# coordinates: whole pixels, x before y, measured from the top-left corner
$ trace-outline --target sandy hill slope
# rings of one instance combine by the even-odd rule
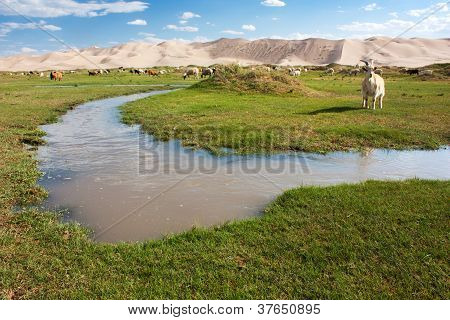
[[[108,48],[89,47],[78,51],[53,52],[42,55],[19,55],[0,58],[0,70],[7,71],[41,70],[60,69],[90,69],[124,67],[207,65],[217,63],[266,64],[295,65],[324,65],[332,63],[355,65],[362,58],[372,57],[379,65],[391,65],[411,67],[417,67],[435,63],[443,63],[450,62],[450,39],[394,39],[383,37],[373,37],[365,40],[331,40],[314,38],[302,40],[291,40],[263,39],[252,41],[241,39],[229,39],[223,38],[215,41],[202,43],[188,43],[176,41],[168,41],[157,44],[152,44],[140,42],[132,42]]]

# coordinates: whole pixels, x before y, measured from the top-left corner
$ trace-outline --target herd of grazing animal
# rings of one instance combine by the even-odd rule
[[[383,109],[383,100],[386,94],[385,87],[385,82],[383,78],[383,70],[375,66],[373,60],[361,60],[364,64],[363,68],[358,65],[352,69],[344,68],[338,68],[337,74],[352,76],[357,76],[362,73],[364,76],[361,86],[362,102],[362,108],[371,108],[375,110],[378,102],[379,109]],[[213,77],[217,72],[216,67],[208,67],[199,69],[198,67],[186,67],[188,68],[176,67],[178,68],[160,69],[138,69],[134,68],[128,69],[130,73],[140,75],[146,75],[156,77],[167,74],[171,72],[181,72],[183,79],[187,79],[193,77],[196,79],[208,77]],[[272,66],[264,65],[251,67],[252,71],[260,70],[266,72],[286,72],[293,77],[300,77],[303,72],[308,72],[308,68],[292,68],[294,67],[285,68],[278,66]],[[46,73],[51,80],[58,81],[62,81],[64,73],[69,73],[73,74],[78,71],[70,70],[72,71],[51,71],[48,73],[34,71],[15,73],[21,75],[36,75],[44,78]],[[433,76],[433,70],[413,68],[413,69],[404,68],[398,70],[402,73],[410,75],[425,76]],[[322,70],[321,77],[327,75],[335,76],[335,68],[327,67],[313,67],[309,70]],[[113,72],[108,69],[100,69],[98,70],[88,70],[88,76],[96,76]],[[120,73],[126,71],[125,67],[120,67],[115,70]],[[8,75],[14,75],[12,72]]]

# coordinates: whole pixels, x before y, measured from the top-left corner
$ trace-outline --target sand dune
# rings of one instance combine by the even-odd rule
[[[227,39],[223,38],[215,41],[203,43],[188,43],[173,41],[169,41],[158,44],[152,44],[137,42],[122,44],[109,48],[90,47],[78,51],[54,52],[41,55],[19,55],[0,58],[0,70],[5,71],[41,70],[59,69],[63,70],[74,69],[89,69],[125,67],[175,66],[198,65],[210,65],[216,63],[265,64],[296,65],[324,65],[332,63],[355,65],[362,58],[371,57],[380,65],[418,67],[434,63],[443,63],[450,62],[450,39],[394,39],[383,37],[374,37],[364,40],[331,40],[321,39],[287,40],[264,39],[252,41],[241,39]]]

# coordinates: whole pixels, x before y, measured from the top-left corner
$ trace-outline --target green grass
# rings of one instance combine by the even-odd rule
[[[22,202],[28,202],[42,198],[42,190],[35,187],[37,177],[40,175],[34,163],[30,158],[31,154],[24,149],[23,143],[38,145],[42,143],[43,132],[37,126],[57,121],[58,117],[74,106],[90,100],[99,99],[114,96],[153,90],[158,83],[175,84],[180,83],[181,76],[177,75],[163,76],[159,78],[153,78],[146,76],[135,76],[127,74],[117,74],[98,77],[89,77],[85,74],[65,75],[63,82],[53,82],[46,78],[4,75],[0,76],[0,187],[0,206],[6,206]],[[107,86],[113,84],[121,84],[129,81],[133,84],[147,84],[153,86],[119,87]],[[77,87],[60,88],[59,85],[72,85]]]
[[[412,180],[405,182],[378,182],[322,188],[302,188],[289,191],[277,199],[266,211],[262,217],[205,230],[199,229],[161,240],[135,244],[94,244],[80,227],[60,224],[53,214],[26,211],[16,214],[3,215],[0,221],[0,291],[6,298],[56,298],[85,299],[89,298],[142,299],[444,299],[450,298],[448,280],[449,182],[439,182]]]
[[[372,182],[323,188],[300,188],[283,193],[260,217],[207,229],[197,229],[160,240],[131,244],[101,244],[91,241],[89,231],[75,224],[62,224],[56,214],[35,209],[13,210],[15,205],[40,202],[46,193],[35,185],[39,174],[31,152],[24,149],[23,142],[39,145],[43,134],[36,126],[54,121],[71,107],[88,100],[149,90],[145,87],[109,87],[100,85],[117,83],[117,79],[90,78],[76,74],[73,80],[67,77],[63,84],[96,84],[69,88],[39,88],[35,85],[51,83],[46,79],[0,76],[0,299],[87,299],[91,298],[116,299],[308,299],[446,299],[450,298],[448,280],[449,182],[412,180],[403,182]],[[223,121],[223,113],[246,115],[237,107],[221,103],[238,97],[248,102],[241,107],[253,112],[250,103],[267,100],[262,109],[242,121],[242,126],[258,124],[257,115],[267,113],[271,116],[279,103],[291,108],[284,99],[294,98],[256,95],[208,92],[220,100],[209,102],[221,104],[221,108],[211,107]],[[198,121],[205,114],[204,125],[214,126],[213,113],[199,103],[198,111],[192,104],[189,108],[198,113],[193,116],[180,113],[181,118]],[[194,89],[169,94],[166,99],[180,99],[180,110],[186,108],[185,94],[198,94],[201,103],[205,96]],[[131,81],[156,83],[158,79],[138,78]],[[332,82],[311,78],[310,86],[322,81],[332,87]],[[177,76],[168,76],[166,84],[179,81]],[[249,139],[246,143],[250,151],[255,140]],[[321,108],[329,108],[328,100],[324,100]],[[230,116],[231,129],[237,116]],[[351,99],[337,95],[336,99]],[[323,90],[318,84],[314,90]],[[148,117],[147,110],[142,116]]]
[[[245,82],[240,79],[204,82],[189,89],[130,103],[123,108],[125,123],[140,123],[144,130],[163,140],[174,138],[181,139],[185,145],[209,150],[217,154],[224,147],[234,149],[237,153],[276,152],[290,150],[321,152],[370,148],[415,149],[435,149],[450,142],[450,91],[449,80],[424,80],[419,77],[411,77],[393,73],[386,76],[386,96],[384,109],[375,111],[360,108],[360,85],[362,77],[320,77],[320,72],[311,72],[302,76],[297,84],[286,85],[283,77],[278,81],[263,75],[264,82],[245,78]],[[294,92],[286,93],[286,87],[294,87]]]

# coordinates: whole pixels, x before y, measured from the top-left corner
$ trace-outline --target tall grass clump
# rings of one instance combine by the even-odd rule
[[[264,67],[244,67],[234,64],[232,65],[218,66],[214,76],[193,86],[192,88],[204,89],[221,90],[225,89],[229,91],[247,93],[259,93],[277,95],[291,95],[314,96],[324,95],[323,94],[305,86],[302,82],[300,78],[290,76],[286,70],[273,70],[269,71],[264,69]]]

